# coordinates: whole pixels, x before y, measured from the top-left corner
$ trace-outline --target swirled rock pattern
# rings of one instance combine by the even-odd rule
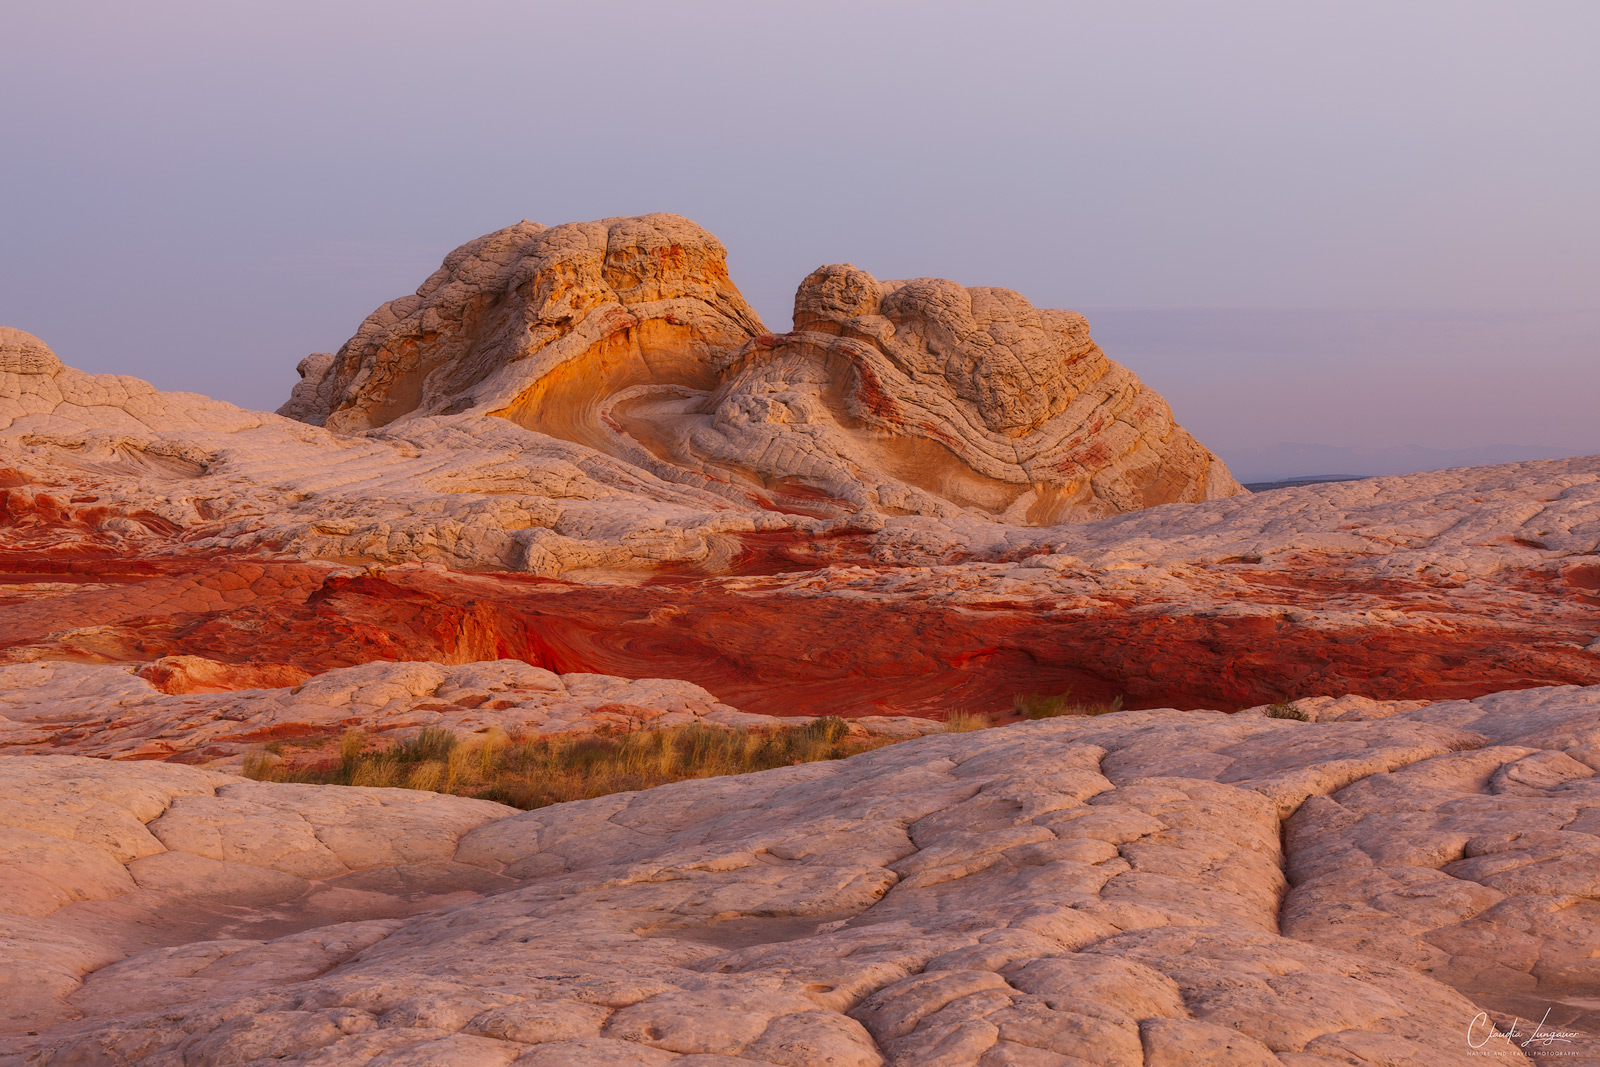
[[[1475,1063],[1488,1043],[1502,1061],[1525,1061],[1523,1050],[1495,1036],[1536,1000],[1573,1064],[1596,1061],[1593,882],[1600,689],[1564,687],[1419,707],[1358,701],[1314,703],[1315,723],[1209,712],[1128,712],[914,740],[846,760],[684,783],[521,813],[483,802],[404,791],[252,783],[197,768],[40,755],[0,759],[0,820],[6,1029],[0,1063],[464,1064],[1050,1065]]]
[[[186,654],[259,670],[320,671],[383,659],[457,663],[514,658],[554,672],[686,679],[744,711],[768,714],[943,714],[947,709],[1003,710],[1018,692],[1073,692],[1088,700],[1123,695],[1132,706],[1245,707],[1290,696],[1353,693],[1384,699],[1471,697],[1503,689],[1564,683],[1600,684],[1600,556],[1600,460],[1581,458],[1318,486],[1145,511],[1047,532],[906,518],[878,529],[631,529],[617,516],[615,542],[583,541],[540,528],[495,529],[488,519],[513,513],[506,494],[423,494],[368,454],[348,472],[311,466],[275,484],[266,472],[243,476],[243,455],[184,480],[87,468],[88,458],[34,442],[13,454],[13,486],[0,489],[0,657],[13,662],[42,658],[141,664]],[[570,570],[562,580],[465,568],[461,553],[533,550],[657,567],[647,582],[617,570]],[[587,501],[518,500],[574,523],[614,505],[603,496]],[[441,521],[448,506],[480,518]]]
[[[711,393],[637,389],[606,410],[610,420],[670,464],[728,478],[730,471],[766,486],[773,500],[799,510],[876,511],[946,516],[975,512],[1025,526],[1095,518],[1158,504],[1228,497],[1243,492],[1220,462],[1174,422],[1166,402],[1093,344],[1085,318],[1070,312],[1035,308],[1015,291],[967,288],[939,279],[881,282],[851,265],[823,267],[806,279],[796,296],[793,333],[755,339],[726,359],[722,379]]]
[[[657,214],[548,227],[525,221],[458,247],[413,295],[389,302],[370,316],[336,355],[314,355],[301,364],[302,381],[280,413],[343,431],[367,429],[410,416],[492,408],[514,398],[522,407],[540,409],[534,421],[554,427],[583,422],[583,399],[641,382],[703,381],[713,352],[737,347],[765,329],[729,279],[723,247],[712,235],[680,216]]]
[[[36,337],[0,332],[0,1035],[0,1064],[734,1065],[1443,1064],[1525,1056],[1508,1032],[1543,1017],[1572,1064],[1600,1049],[1595,768],[1600,767],[1600,459],[1589,457],[1241,495],[1132,375],[1104,359],[1074,315],[1033,309],[1014,294],[824,268],[802,285],[793,333],[766,335],[727,280],[720,245],[679,219],[658,218],[496,233],[454,255],[421,294],[375,314],[339,356],[310,361],[288,419],[63,366]],[[517,813],[497,804],[409,791],[255,783],[225,773],[264,740],[419,730],[569,732],[616,724],[772,724],[774,715],[855,715],[858,729],[915,737],[952,712],[1004,710],[1019,692],[1076,694],[1157,709],[917,738],[866,755]],[[1305,722],[1266,717],[1266,703],[1298,696]]]
[[[383,305],[335,356],[316,355],[301,364],[302,381],[280,413],[339,430],[362,430],[420,416],[464,412],[501,416],[532,430],[595,448],[659,476],[774,510],[836,517],[853,514],[979,515],[1030,526],[1097,517],[1162,503],[1210,499],[1243,493],[1220,461],[1174,423],[1166,402],[1094,345],[1082,315],[1036,308],[1012,290],[966,288],[937,278],[884,283],[849,265],[820,268],[803,282],[796,296],[794,333],[770,336],[729,279],[722,247],[710,234],[678,216],[655,215],[545,228],[525,221],[455,250],[415,294]]]

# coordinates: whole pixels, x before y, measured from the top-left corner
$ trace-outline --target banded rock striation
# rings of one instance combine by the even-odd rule
[[[11,983],[0,1063],[268,1064],[771,1065],[1262,1065],[1463,1064],[1530,1005],[1552,1008],[1549,1025],[1571,1033],[1563,1062],[1595,1063],[1600,912],[1594,911],[1600,688],[1563,687],[1409,708],[1358,701],[1317,705],[1318,723],[1203,712],[1130,712],[913,740],[846,760],[691,782],[520,813],[482,802],[401,791],[252,783],[196,768],[39,755],[0,759],[5,893],[0,979]],[[1495,1043],[1498,1059],[1523,1061],[1515,1045]]]
[[[464,246],[418,292],[372,315],[338,357],[308,364],[288,418],[63,366],[37,338],[10,331],[0,347],[0,660],[143,664],[190,655],[228,665],[232,687],[280,687],[319,672],[382,660],[463,664],[512,658],[554,673],[685,680],[746,713],[889,715],[1004,709],[1017,692],[1061,692],[1143,706],[1245,707],[1288,696],[1352,693],[1383,699],[1446,699],[1526,686],[1600,683],[1600,461],[1592,457],[1232,495],[1231,480],[1173,424],[1163,403],[1098,351],[1079,316],[1032,308],[1016,294],[931,280],[883,283],[850,266],[823,267],[800,286],[793,332],[768,335],[728,280],[723,249],[708,233],[672,215],[544,228],[525,223]],[[1135,507],[1091,522],[1028,525]]]
[[[1579,1031],[1562,1062],[1597,1062],[1599,998],[1600,456],[1243,494],[1218,462],[1173,423],[1165,403],[1098,351],[1081,317],[933,279],[884,283],[849,265],[822,268],[801,284],[792,332],[770,335],[737,293],[715,238],[673,215],[545,228],[527,222],[463,246],[416,293],[373,314],[340,353],[310,358],[284,417],[67,367],[32,335],[0,330],[0,847],[0,1065],[138,1064],[609,1065],[1071,1067],[1077,1064],[1464,1064],[1517,1014]],[[518,812],[495,803],[412,791],[250,782],[222,772],[262,740],[346,729],[571,732],[619,722],[772,724],[771,715],[862,715],[856,729],[918,735],[935,717],[1071,688],[1076,696],[1160,708],[913,739],[860,756]],[[1306,722],[1268,718],[1263,703],[1300,695]]]
[[[755,339],[730,358],[721,384],[706,397],[633,398],[612,408],[614,420],[679,465],[750,471],[767,487],[786,485],[816,508],[831,500],[853,509],[949,516],[966,509],[1024,526],[1090,519],[1164,503],[1229,497],[1243,492],[1219,460],[1175,424],[1165,401],[1095,346],[1082,315],[1034,307],[1014,291],[990,288],[968,289],[940,278],[881,282],[850,264],[820,268],[803,282],[795,300],[794,331],[780,337]]]
[[[1167,403],[1099,351],[1081,315],[1034,308],[1009,289],[971,289],[938,278],[884,283],[849,265],[820,268],[796,293],[793,333],[771,336],[731,283],[722,246],[707,232],[675,215],[543,227],[524,222],[457,248],[415,294],[383,305],[335,356],[316,355],[301,364],[302,381],[280,413],[339,430],[363,430],[418,416],[464,412],[503,417],[535,431],[593,447],[660,476],[775,510],[832,516],[862,513],[987,516],[1027,526],[1096,517],[1167,502],[1209,499],[1243,492],[1219,460],[1174,423]]]
[[[490,410],[521,398],[524,406],[560,410],[577,396],[562,389],[596,393],[645,381],[699,380],[714,351],[737,346],[765,329],[729,279],[723,246],[710,234],[681,217],[658,214],[547,228],[527,220],[456,248],[414,294],[388,303],[369,316],[337,355],[314,355],[300,365],[302,380],[280,413],[349,433],[411,416]],[[546,410],[550,424],[577,413]]]
[[[60,501],[60,512],[22,511],[8,529],[0,653],[13,662],[46,657],[137,664],[188,654],[250,668],[318,672],[380,659],[462,663],[511,657],[554,672],[687,679],[747,713],[859,715],[1002,709],[1016,692],[1073,692],[1087,700],[1122,695],[1144,706],[1248,706],[1290,696],[1353,692],[1379,698],[1453,698],[1530,685],[1600,683],[1595,548],[1600,538],[1600,466],[1589,457],[1311,487],[1191,505],[1175,505],[1032,536],[968,544],[969,560],[954,556],[951,530],[906,525],[797,541],[768,532],[729,534],[719,568],[672,567],[651,582],[550,581],[446,569],[443,538],[407,540],[327,534],[317,544],[380,556],[384,565],[355,567],[292,558],[310,539],[277,550],[263,533],[193,538],[191,530],[112,541],[87,518],[119,496],[132,516],[152,506],[142,484],[100,473],[0,491]],[[210,474],[169,487],[204,498],[228,482]],[[290,505],[311,521],[318,498]],[[270,513],[227,523],[285,521]],[[404,554],[427,554],[427,564],[403,563]],[[279,507],[266,485],[254,499]]]

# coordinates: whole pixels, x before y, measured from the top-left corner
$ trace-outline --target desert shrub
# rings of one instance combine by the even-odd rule
[[[1115,713],[1123,710],[1124,700],[1123,696],[1119,694],[1110,701],[1093,704],[1078,705],[1080,714],[1095,716]]]
[[[342,768],[347,774],[353,772],[367,744],[366,735],[361,730],[352,729],[346,731],[341,738],[340,747],[340,759]]]
[[[838,716],[824,716],[816,719],[805,727],[807,734],[825,743],[833,743],[845,737],[849,732],[849,724],[842,718]]]
[[[892,743],[891,739],[851,735],[847,721],[829,715],[802,726],[779,728],[728,728],[698,724],[656,730],[640,729],[516,739],[494,728],[474,740],[460,740],[447,730],[430,729],[381,749],[373,738],[352,730],[340,738],[337,759],[296,768],[266,753],[251,753],[245,760],[245,776],[261,780],[410,788],[490,799],[525,809],[688,779],[734,774],[848,756]]]
[[[1016,713],[1025,719],[1036,720],[1079,713],[1071,703],[1070,690],[1057,695],[1027,694],[1016,694],[1013,699],[1013,707]]]
[[[263,748],[246,753],[242,773],[244,777],[260,780],[266,780],[282,762],[278,752],[274,752],[270,745]]]
[[[1070,690],[1060,694],[1049,696],[1037,694],[1017,694],[1013,699],[1013,707],[1017,714],[1028,720],[1037,720],[1065,716],[1089,716],[1113,713],[1123,709],[1123,697],[1119,695],[1109,702],[1087,703],[1070,701]]]
[[[948,714],[945,720],[944,729],[946,733],[962,733],[991,728],[994,724],[990,716],[962,711],[953,711]]]
[[[440,728],[425,728],[411,738],[394,745],[390,750],[397,759],[407,763],[416,763],[446,760],[459,743],[451,731]]]
[[[404,784],[405,788],[426,791],[438,791],[444,777],[445,764],[436,760],[430,760],[413,766],[406,776]]]
[[[1268,706],[1267,717],[1299,721],[1309,721],[1309,715],[1291,701],[1283,701]]]

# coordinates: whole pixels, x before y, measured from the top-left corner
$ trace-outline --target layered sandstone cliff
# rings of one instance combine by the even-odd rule
[[[1221,462],[1175,423],[1165,401],[1095,346],[1081,315],[1035,307],[1009,289],[967,289],[939,278],[884,283],[849,265],[820,268],[805,280],[796,296],[793,332],[769,335],[728,277],[723,247],[710,234],[677,215],[653,215],[545,229],[526,221],[458,248],[416,293],[380,307],[335,356],[315,355],[301,363],[302,381],[280,413],[341,431],[359,431],[423,416],[464,412],[503,417],[533,431],[594,448],[658,476],[773,510],[827,516],[858,514],[974,515],[1028,526],[1099,517],[1157,504],[1225,497],[1242,491]]]

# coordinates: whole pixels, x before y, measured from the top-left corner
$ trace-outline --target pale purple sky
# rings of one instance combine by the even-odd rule
[[[1169,396],[1180,420],[1250,478],[1422,464],[1414,445],[1481,462],[1499,446],[1600,453],[1600,62],[1600,3],[1572,2],[1010,3],[403,2],[143,3],[53,1],[0,11],[0,322],[39,333],[67,362],[272,409],[287,395],[301,355],[336,348],[378,303],[414,289],[452,246],[525,217],[548,224],[665,209],[689,215],[723,238],[737,283],[774,328],[786,327],[794,285],[819,263],[850,261],[884,278],[926,275],[1018,289],[1037,304],[1085,310],[1103,346]]]

